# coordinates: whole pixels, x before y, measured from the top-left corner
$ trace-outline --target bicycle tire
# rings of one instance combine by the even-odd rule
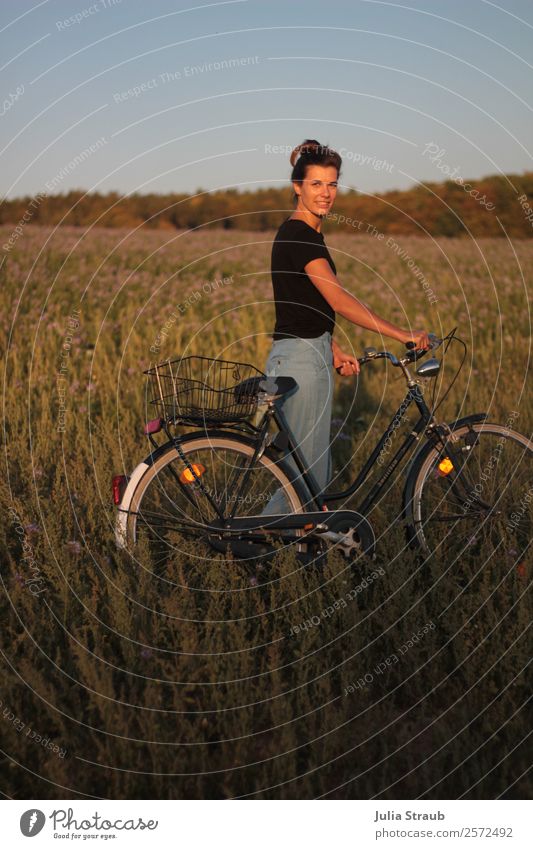
[[[179,550],[180,538],[189,535],[204,542],[210,549],[224,552],[228,546],[238,556],[248,559],[261,558],[274,550],[271,545],[265,553],[265,548],[246,543],[217,541],[200,528],[187,530],[168,528],[176,517],[176,527],[185,521],[204,522],[216,517],[216,511],[196,483],[184,488],[176,479],[187,467],[173,443],[159,455],[140,479],[130,501],[126,526],[126,538],[128,547],[136,545],[141,527],[145,529],[151,551],[161,558]],[[228,512],[228,508],[237,496],[231,490],[231,483],[237,481],[239,468],[250,461],[254,451],[253,444],[233,436],[201,436],[183,440],[180,449],[191,465],[203,466],[207,472],[200,476],[203,486],[223,508],[224,517]],[[234,517],[258,514],[276,489],[282,486],[291,512],[305,512],[304,503],[297,485],[292,479],[292,473],[266,450],[250,472],[249,484],[241,496]],[[188,551],[187,557],[196,556],[205,559],[203,554],[192,555]]]
[[[446,554],[447,558],[458,559],[468,553],[489,558],[497,552],[520,563],[531,542],[533,531],[533,519],[531,511],[533,500],[533,442],[527,437],[505,426],[489,423],[468,423],[454,430],[453,450],[462,461],[463,480],[457,478],[440,470],[439,465],[444,459],[442,449],[433,448],[424,456],[416,471],[412,500],[412,531],[416,544],[427,554]],[[479,507],[480,498],[490,509]],[[468,479],[468,489],[463,485]]]

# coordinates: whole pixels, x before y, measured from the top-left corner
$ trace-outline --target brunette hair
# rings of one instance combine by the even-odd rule
[[[292,150],[290,157],[290,163],[292,167],[291,182],[301,182],[305,179],[307,167],[313,165],[319,165],[323,167],[334,166],[337,170],[337,176],[340,176],[342,160],[339,154],[327,145],[321,145],[318,141],[307,139]],[[293,198],[297,200],[297,196],[295,192]]]

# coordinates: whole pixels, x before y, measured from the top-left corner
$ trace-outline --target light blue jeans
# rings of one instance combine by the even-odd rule
[[[268,377],[288,376],[293,377],[298,385],[296,389],[276,402],[294,436],[296,443],[320,489],[324,491],[331,478],[330,432],[334,383],[332,369],[331,332],[325,332],[320,337],[281,339],[273,342],[265,370]],[[261,515],[291,512],[281,487],[273,495]],[[291,453],[287,450],[282,459],[301,477]]]

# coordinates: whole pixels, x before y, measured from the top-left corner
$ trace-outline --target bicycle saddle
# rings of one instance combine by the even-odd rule
[[[298,385],[294,378],[287,376],[281,376],[277,377],[269,377],[260,381],[259,386],[259,390],[265,393],[272,400],[277,399],[293,391]]]
[[[236,403],[244,403],[252,397],[257,397],[260,392],[266,393],[272,399],[276,399],[281,397],[294,389],[297,385],[296,381],[291,377],[285,377],[269,378],[258,376],[243,381],[233,388]]]

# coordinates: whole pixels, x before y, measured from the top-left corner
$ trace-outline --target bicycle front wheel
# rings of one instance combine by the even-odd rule
[[[494,555],[518,564],[523,560],[531,543],[533,527],[533,441],[506,427],[494,424],[472,423],[454,430],[456,441],[452,442],[455,464],[438,449],[433,448],[420,464],[414,485],[412,507],[413,528],[416,541],[426,553],[438,553],[454,560],[469,553],[487,560]]]
[[[173,444],[150,466],[140,480],[129,505],[127,524],[127,541],[129,545],[135,544],[142,535],[146,538],[157,563],[165,563],[169,556],[183,550],[183,538],[190,537],[202,541],[212,549],[225,552],[229,543],[206,532],[202,525],[228,518],[232,512],[236,519],[260,514],[274,493],[282,487],[288,511],[298,513],[304,511],[303,501],[297,488],[282,465],[278,465],[273,457],[266,452],[250,467],[255,449],[252,445],[236,437],[191,437],[180,445],[185,461]],[[265,547],[243,542],[231,543],[231,550],[239,556],[252,558],[265,555]],[[195,549],[194,553],[187,551],[187,556],[205,560],[208,552]],[[249,467],[249,472],[243,486],[243,479]]]

